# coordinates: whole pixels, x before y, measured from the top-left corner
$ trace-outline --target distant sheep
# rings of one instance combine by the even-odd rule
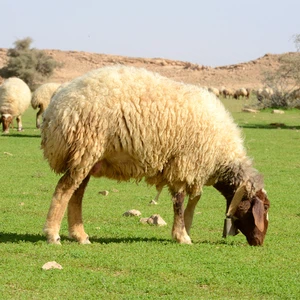
[[[20,131],[22,130],[22,123],[21,116],[25,111],[29,107],[31,99],[31,92],[27,84],[22,80],[16,77],[12,77],[5,80],[3,84],[0,87],[0,111],[1,121],[4,133],[9,133],[9,129],[14,117],[16,117],[17,123],[17,130]]]
[[[249,98],[249,94],[245,88],[240,88],[236,90],[233,96],[234,99],[239,99],[240,97],[244,98],[245,97]]]
[[[221,93],[219,94],[224,96],[224,98],[229,98],[234,96],[234,92],[235,92],[233,88],[223,87],[220,92]]]
[[[270,88],[264,88],[262,89],[263,88],[259,89],[256,92],[257,98],[259,102],[260,100],[260,102],[264,100],[265,99],[266,99],[270,100],[272,97],[274,93],[272,89]]]
[[[40,129],[40,122],[39,118],[49,104],[51,98],[60,85],[59,83],[45,83],[40,86],[33,92],[31,100],[31,104],[34,110],[35,109],[39,108],[39,109],[36,115],[36,127]]]
[[[215,94],[218,98],[220,94],[219,93],[219,89],[218,89],[214,87],[210,87],[209,86],[208,91],[214,94]]]
[[[74,80],[55,95],[44,113],[44,118],[41,127],[41,148],[51,168],[57,173],[63,174],[55,189],[44,229],[49,243],[60,244],[59,230],[65,211],[68,207],[69,236],[84,244],[90,243],[88,236],[84,230],[82,218],[82,200],[85,189],[91,176],[108,178],[123,181],[144,179],[148,184],[155,185],[159,192],[164,185],[168,186],[173,201],[174,217],[172,232],[173,238],[180,243],[191,244],[190,233],[195,207],[201,196],[203,185],[212,185],[223,194],[227,201],[226,215],[228,220],[245,235],[250,245],[262,245],[268,226],[268,213],[269,201],[263,187],[262,177],[252,166],[252,161],[247,157],[240,131],[227,111],[215,95],[198,87],[177,82],[143,69],[121,66],[114,66],[94,70]],[[190,196],[184,211],[184,195]]]

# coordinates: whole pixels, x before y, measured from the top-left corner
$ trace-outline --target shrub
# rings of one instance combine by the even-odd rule
[[[263,97],[260,99],[260,106],[264,108],[270,107],[273,108],[292,108],[300,106],[300,52],[299,54],[300,46],[300,34],[298,34],[293,37],[297,52],[293,53],[288,53],[280,56],[279,61],[279,67],[275,71],[269,72],[265,72],[263,75],[264,78],[263,83],[265,87],[270,89],[273,91],[273,95],[268,98]]]
[[[3,78],[7,78],[15,76],[25,81],[33,91],[39,83],[40,84],[52,75],[56,67],[62,66],[51,57],[46,55],[44,51],[33,48],[29,48],[33,40],[27,36],[27,38],[20,40],[14,42],[15,47],[7,50],[8,62],[4,67],[0,69],[0,74]]]

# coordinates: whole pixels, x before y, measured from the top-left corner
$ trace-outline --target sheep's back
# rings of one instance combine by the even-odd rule
[[[22,80],[18,78],[13,77],[13,78],[6,79],[0,87],[0,113],[5,114],[3,113],[8,113],[14,116],[20,115],[27,109],[30,104],[31,98],[31,92],[27,84]]]
[[[220,164],[229,162],[237,155],[244,155],[244,150],[239,130],[226,110],[219,100],[211,93],[195,86],[179,83],[143,69],[138,69],[127,67],[105,67],[91,72],[73,81],[65,88],[56,94],[45,112],[42,127],[42,147],[51,167],[58,173],[64,172],[68,169],[72,170],[87,169],[92,167],[95,159],[104,159],[113,166],[119,163],[114,159],[120,153],[126,153],[125,157],[130,158],[130,176],[154,176],[160,172],[164,173],[164,177],[170,181],[177,179],[191,183],[195,180],[205,182]]]
[[[32,93],[31,104],[34,110],[35,109],[36,109],[41,105],[46,108],[48,105],[52,96],[59,87],[61,85],[58,83],[45,83],[40,86]]]

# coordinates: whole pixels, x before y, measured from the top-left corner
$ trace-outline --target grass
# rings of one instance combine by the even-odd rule
[[[221,239],[224,216],[225,200],[211,187],[205,188],[203,197],[198,205],[191,233],[194,245],[179,245],[171,240],[170,235],[173,217],[172,206],[167,190],[163,191],[158,205],[152,206],[147,203],[157,194],[154,187],[148,187],[143,183],[119,183],[105,179],[91,179],[83,203],[85,227],[91,238],[92,245],[79,245],[67,238],[67,226],[65,218],[61,227],[62,246],[48,245],[42,231],[52,194],[59,177],[50,171],[40,149],[40,133],[35,128],[35,111],[29,109],[23,118],[24,132],[18,133],[13,130],[6,136],[0,136],[1,187],[0,198],[0,291],[1,299],[195,299],[298,299],[300,294],[299,276],[300,271],[299,238],[300,227],[299,188],[298,182],[300,167],[300,112],[296,110],[287,111],[282,115],[276,115],[268,111],[252,114],[241,112],[243,101],[223,100],[243,130],[249,155],[254,158],[256,167],[264,174],[266,186],[271,204],[269,230],[263,247],[250,247],[242,234],[225,239]],[[126,218],[121,215],[126,211],[134,208],[140,210],[143,218],[158,212],[168,224],[161,228],[140,224],[138,217]],[[43,271],[41,267],[48,261],[55,261],[64,266],[62,270]],[[109,190],[108,196],[99,195],[100,190]],[[281,127],[272,126],[271,123],[282,123]]]

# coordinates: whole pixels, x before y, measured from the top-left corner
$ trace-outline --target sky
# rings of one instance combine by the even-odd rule
[[[297,50],[293,41],[293,36],[300,33],[300,0],[166,0],[25,0],[0,0],[1,10],[0,26],[1,30],[0,41],[0,48],[14,48],[14,41],[29,37],[34,41],[31,46],[38,49],[51,49],[81,51],[134,57],[155,58],[160,58],[184,61],[206,66],[216,67],[250,61],[263,56],[267,53],[279,54]]]

